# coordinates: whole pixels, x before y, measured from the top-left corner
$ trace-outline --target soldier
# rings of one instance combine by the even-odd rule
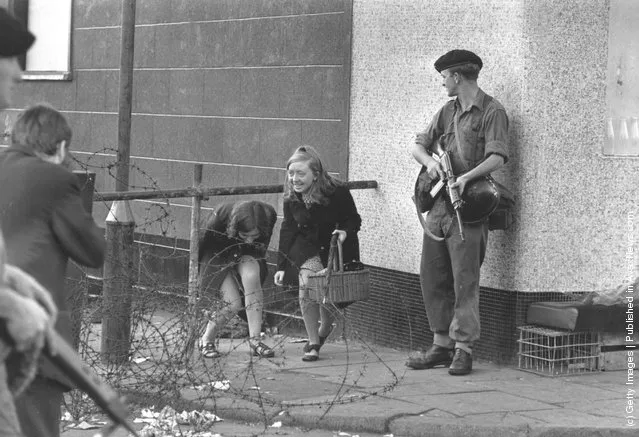
[[[464,224],[465,241],[461,240],[457,219],[449,198],[444,194],[437,197],[427,216],[425,227],[437,240],[424,233],[420,274],[421,285],[427,316],[435,339],[428,351],[412,353],[405,365],[413,369],[426,369],[441,365],[449,366],[449,375],[464,375],[471,372],[473,345],[480,337],[479,299],[480,268],[484,258],[488,234],[487,218],[477,223]],[[425,130],[418,134],[411,151],[415,159],[426,168],[431,179],[444,178],[442,166],[431,155],[438,142],[449,152],[454,173],[459,176],[451,187],[462,194],[468,182],[489,174],[503,165],[508,159],[508,118],[503,106],[479,88],[477,78],[483,64],[479,56],[467,50],[452,50],[435,61],[435,69],[441,74],[442,83],[449,97],[453,97],[434,116]]]

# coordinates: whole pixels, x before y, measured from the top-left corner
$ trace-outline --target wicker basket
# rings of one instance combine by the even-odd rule
[[[370,291],[369,288],[369,281],[370,271],[367,269],[352,271],[344,271],[342,245],[336,235],[331,239],[328,261],[328,266],[325,274],[313,275],[309,276],[307,285],[309,293],[309,297],[313,300],[324,304],[331,303],[342,303],[360,301],[368,299]]]

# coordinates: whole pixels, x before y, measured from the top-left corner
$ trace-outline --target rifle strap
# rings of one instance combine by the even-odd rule
[[[436,241],[444,241],[444,238],[435,236],[432,232],[428,229],[427,224],[420,210],[414,195],[412,199],[415,205],[416,209],[417,216],[421,226],[422,227],[425,234],[430,238]]]

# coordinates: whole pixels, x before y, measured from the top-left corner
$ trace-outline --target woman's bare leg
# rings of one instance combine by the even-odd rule
[[[231,273],[227,273],[225,278],[221,285],[220,289],[222,297],[221,308],[213,313],[208,323],[205,331],[202,337],[202,344],[209,342],[214,342],[217,336],[219,329],[223,328],[234,315],[242,309],[242,301],[240,292],[236,280]]]
[[[250,338],[259,341],[261,332],[263,315],[263,292],[260,279],[260,267],[259,262],[252,257],[243,255],[238,266],[238,270],[244,290],[245,304]]]

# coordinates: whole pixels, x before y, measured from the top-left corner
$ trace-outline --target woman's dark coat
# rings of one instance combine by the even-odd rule
[[[281,227],[278,263],[278,270],[285,271],[285,283],[294,285],[298,283],[299,269],[307,259],[319,254],[323,266],[327,265],[331,237],[334,230],[339,229],[347,232],[347,237],[343,244],[343,256],[345,265],[353,261],[359,261],[359,242],[357,233],[360,229],[361,223],[361,218],[357,211],[353,198],[348,188],[340,185],[328,198],[328,205],[321,205],[314,203],[308,210],[297,193],[295,199],[285,199],[283,208],[284,220]]]

